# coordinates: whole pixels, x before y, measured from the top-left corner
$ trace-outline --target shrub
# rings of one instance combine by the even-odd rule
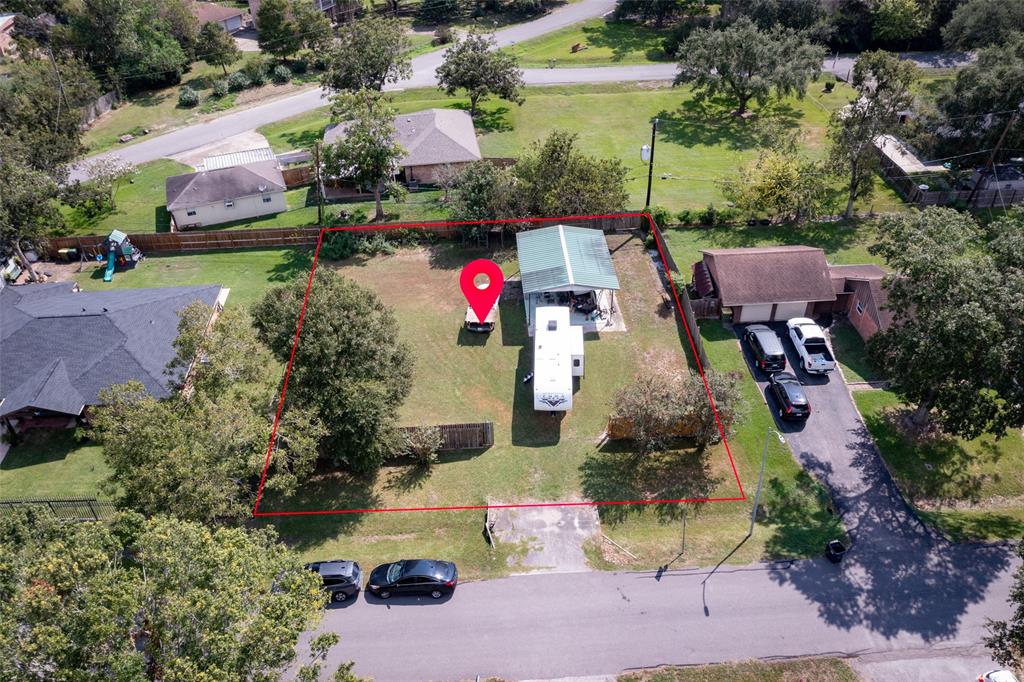
[[[229,85],[227,79],[219,79],[213,83],[212,90],[212,94],[214,97],[221,98],[227,95],[229,91]]]
[[[286,84],[291,80],[292,72],[286,67],[282,65],[279,65],[274,68],[272,75],[273,81],[278,84]]]
[[[527,16],[537,14],[543,10],[543,0],[511,0],[509,5],[512,11],[518,14]]]
[[[261,86],[266,83],[269,69],[267,63],[262,59],[254,59],[247,62],[241,70],[248,78],[252,86]]]
[[[451,22],[463,16],[463,9],[460,0],[430,0],[432,1],[420,3],[419,18],[426,23],[431,24],[446,22]]]
[[[230,75],[227,81],[229,90],[233,92],[244,90],[250,86],[250,80],[246,74],[240,70]]]
[[[656,238],[653,231],[647,232],[644,242],[645,248],[652,250],[657,250],[657,243]]]
[[[305,58],[296,58],[291,63],[290,69],[293,74],[298,75],[305,74],[309,68],[309,61]]]
[[[698,212],[694,210],[684,209],[677,214],[677,219],[680,224],[685,225],[691,225],[698,222]]]
[[[444,45],[453,42],[454,38],[454,32],[450,26],[444,25],[437,28],[434,33],[434,37],[432,41],[433,46]]]
[[[672,216],[669,210],[663,206],[657,205],[651,211],[651,216],[658,228],[662,230],[668,227],[670,221]]]
[[[698,215],[698,223],[702,225],[711,226],[715,225],[718,220],[718,211],[712,202]]]
[[[183,86],[179,93],[178,105],[182,107],[189,108],[194,107],[199,104],[200,98],[198,92],[187,86]]]
[[[352,256],[359,250],[359,236],[351,232],[329,232],[321,247],[320,254],[325,258],[332,261],[343,260]]]
[[[440,428],[436,426],[428,426],[426,427],[416,427],[403,432],[402,437],[402,450],[404,454],[412,458],[420,465],[428,466],[437,462],[438,457],[437,452],[443,442]]]
[[[716,220],[715,225],[725,225],[736,222],[740,216],[740,211],[735,208],[725,208],[717,211]]]

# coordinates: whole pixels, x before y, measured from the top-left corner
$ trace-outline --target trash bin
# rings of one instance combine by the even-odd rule
[[[842,560],[843,556],[847,550],[846,546],[840,541],[835,539],[828,542],[826,546],[826,554],[829,560],[833,563],[838,563]]]

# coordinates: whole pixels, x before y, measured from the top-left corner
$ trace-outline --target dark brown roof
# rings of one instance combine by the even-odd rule
[[[821,249],[804,246],[779,246],[747,248],[703,250],[704,259],[713,277],[723,306],[729,306],[807,301],[836,301],[824,253]]]
[[[191,208],[229,199],[235,199],[269,192],[282,191],[286,188],[282,173],[274,160],[168,177],[165,182],[166,208],[170,211],[182,208]]]
[[[233,8],[209,2],[192,2],[190,10],[200,25],[210,22],[221,22],[231,18],[245,14],[245,10],[236,8]]]

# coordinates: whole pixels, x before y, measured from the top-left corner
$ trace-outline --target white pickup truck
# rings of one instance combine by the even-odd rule
[[[806,372],[813,374],[823,374],[835,369],[836,363],[827,345],[823,331],[814,321],[808,318],[792,318],[787,323],[789,336],[793,343],[801,360],[801,365]]]

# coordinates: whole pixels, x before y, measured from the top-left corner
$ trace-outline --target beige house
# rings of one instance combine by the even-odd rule
[[[165,184],[167,207],[172,216],[175,229],[214,225],[228,222],[284,212],[287,208],[284,194],[286,186],[279,164],[274,160],[168,177]]]
[[[229,34],[237,32],[244,28],[245,18],[245,10],[207,2],[193,1],[190,6],[190,10],[200,26],[209,22],[219,23]]]
[[[403,175],[405,182],[436,183],[438,170],[447,165],[457,168],[482,159],[472,118],[466,111],[451,109],[430,109],[424,111],[399,115],[394,120],[397,142],[406,150],[406,154],[399,162],[398,174]],[[333,144],[345,136],[345,124],[332,124],[327,127],[324,136],[325,145]]]

